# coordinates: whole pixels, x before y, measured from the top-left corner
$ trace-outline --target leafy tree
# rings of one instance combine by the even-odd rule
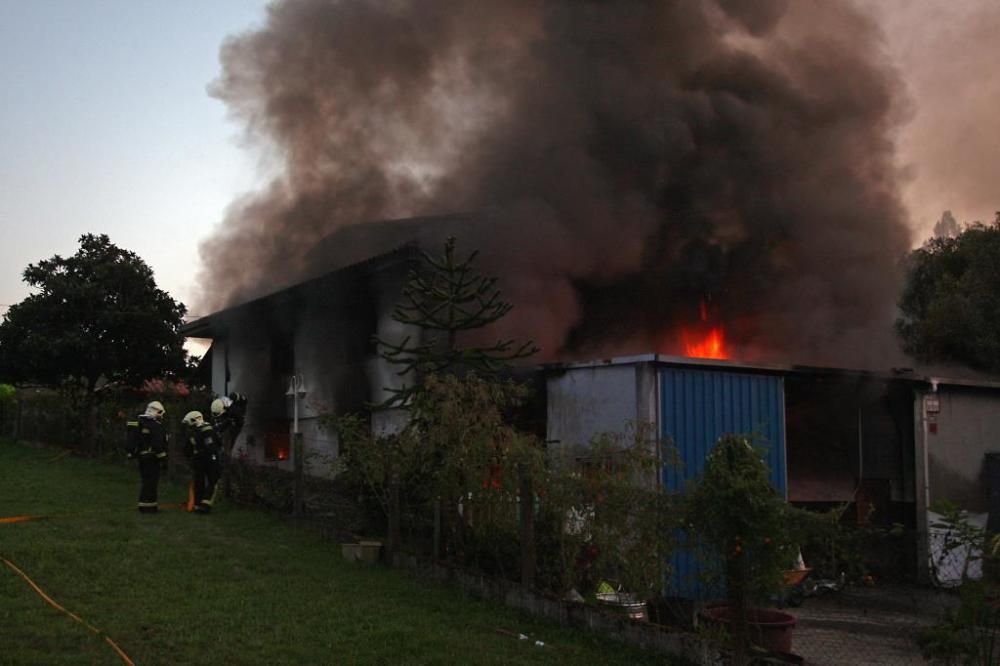
[[[924,361],[959,362],[984,371],[1000,372],[1000,212],[992,225],[977,223],[966,226],[957,236],[934,237],[907,257],[907,280],[899,305],[900,315],[896,322],[896,328],[907,352]]]
[[[424,253],[422,270],[412,270],[401,294],[401,301],[394,310],[393,319],[400,323],[420,327],[423,339],[414,342],[410,336],[398,343],[376,337],[381,356],[401,368],[398,374],[416,379],[422,376],[434,374],[472,372],[482,377],[492,377],[513,361],[533,355],[539,350],[529,341],[519,345],[512,340],[498,340],[489,346],[459,345],[462,333],[482,328],[503,318],[512,308],[511,304],[502,300],[496,286],[497,278],[475,273],[474,264],[478,251],[472,252],[464,261],[455,257],[456,238],[451,237],[446,240],[443,256],[436,258]],[[412,382],[401,389],[389,389],[392,395],[383,407],[407,405],[420,382]]]
[[[0,372],[10,379],[63,387],[84,401],[89,416],[93,416],[99,388],[114,384],[138,385],[146,379],[183,371],[185,364],[181,326],[185,308],[156,286],[151,268],[134,253],[115,246],[106,235],[81,235],[79,251],[69,257],[56,256],[28,266],[23,273],[24,281],[36,291],[10,309],[0,329]],[[87,444],[93,444],[92,418],[87,418],[83,430]]]

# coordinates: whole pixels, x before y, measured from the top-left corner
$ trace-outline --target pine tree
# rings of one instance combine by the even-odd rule
[[[420,328],[422,333],[420,342],[414,342],[410,335],[397,344],[376,336],[380,355],[389,362],[399,367],[399,375],[411,378],[411,383],[399,389],[389,389],[392,395],[381,407],[395,407],[408,405],[421,377],[433,374],[459,374],[472,373],[485,378],[492,378],[515,361],[532,355],[538,351],[531,341],[518,344],[512,339],[498,340],[490,346],[459,346],[459,336],[463,333],[485,327],[501,319],[511,311],[513,305],[501,299],[496,278],[479,274],[473,266],[479,251],[474,251],[464,260],[456,259],[456,238],[450,237],[445,241],[444,254],[437,258],[422,252],[422,266],[410,272],[393,315],[395,321]]]

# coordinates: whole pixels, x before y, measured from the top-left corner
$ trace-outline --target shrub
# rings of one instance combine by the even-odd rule
[[[545,550],[539,557],[555,564],[544,570],[544,583],[559,593],[574,587],[585,592],[594,590],[602,581],[611,581],[641,599],[651,598],[662,590],[668,560],[678,522],[675,500],[660,489],[657,478],[663,463],[672,459],[673,446],[656,440],[650,424],[630,424],[621,432],[600,434],[584,449],[571,450],[548,471],[539,491],[542,517],[539,521],[540,544]]]
[[[762,453],[753,446],[747,436],[729,434],[720,438],[707,458],[703,475],[693,483],[686,496],[685,521],[690,536],[703,551],[707,575],[724,581],[732,617],[731,628],[735,643],[735,661],[740,664],[747,653],[749,638],[747,614],[750,607],[766,603],[783,591],[784,571],[792,567],[798,553],[798,544],[793,529],[798,511],[787,504],[772,485]]]

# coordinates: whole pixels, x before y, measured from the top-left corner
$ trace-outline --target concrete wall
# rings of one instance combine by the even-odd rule
[[[221,341],[220,349],[223,353],[213,357],[219,359],[219,363],[213,363],[213,389],[220,395],[224,395],[224,386],[231,392],[236,391],[247,395],[250,407],[244,427],[233,448],[233,455],[245,457],[253,462],[264,463],[264,446],[266,426],[270,419],[262,407],[268,400],[269,386],[266,378],[271,375],[270,338],[266,330],[254,326],[254,322],[247,320],[244,326],[234,326],[228,336]],[[225,379],[227,366],[229,371],[229,382]]]
[[[971,512],[984,512],[988,509],[985,483],[983,477],[984,453],[1000,450],[1000,391],[943,385],[937,391],[940,410],[937,415],[937,433],[926,431],[928,497],[930,504],[945,499]],[[925,412],[925,419],[932,415]]]
[[[225,314],[220,326],[227,332],[214,343],[212,390],[221,395],[226,390],[246,393],[249,399],[246,424],[233,452],[254,462],[293,470],[293,455],[282,461],[266,460],[266,441],[270,432],[292,433],[295,404],[291,396],[285,396],[292,374],[300,377],[307,393],[298,403],[299,428],[303,435],[306,474],[330,476],[340,448],[335,434],[322,426],[320,415],[354,413],[385,397],[384,385],[398,385],[401,380],[375,352],[372,335],[396,339],[415,334],[411,328],[401,327],[391,320],[391,312],[405,278],[406,264],[397,264],[382,271],[339,275],[307,284]],[[230,378],[227,386],[225,380],[227,364]]]

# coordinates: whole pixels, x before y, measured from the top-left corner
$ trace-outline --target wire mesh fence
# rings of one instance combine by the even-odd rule
[[[819,666],[865,664],[971,664],[989,666],[1000,664],[1000,602],[994,569],[985,553],[974,545],[951,543],[951,547],[934,548],[933,537],[927,564],[919,582],[907,571],[876,568],[877,575],[866,574],[853,581],[814,577],[807,584],[799,606],[790,610],[797,620],[793,651],[805,663]],[[896,545],[916,539],[916,533],[893,536]]]
[[[949,593],[908,584],[893,583],[869,587],[851,586],[806,600],[793,613],[797,619],[793,651],[804,659],[804,663],[820,665],[861,664],[928,664],[922,652],[920,639],[927,631],[939,624],[956,605],[955,596]]]

